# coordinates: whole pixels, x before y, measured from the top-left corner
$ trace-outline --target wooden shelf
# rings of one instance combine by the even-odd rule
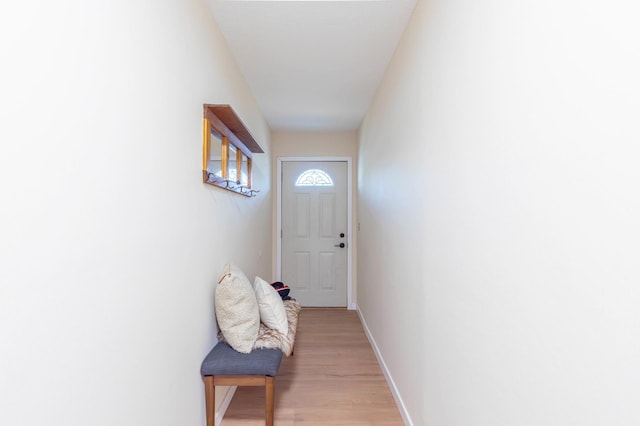
[[[202,171],[203,183],[227,190],[248,197],[255,197],[259,191],[252,188],[252,154],[264,152],[242,121],[231,107],[225,104],[205,104],[203,110],[203,156]]]
[[[263,153],[263,150],[244,124],[234,111],[230,105],[222,104],[204,104],[204,117],[206,118],[241,150],[247,157],[251,158],[252,153]]]

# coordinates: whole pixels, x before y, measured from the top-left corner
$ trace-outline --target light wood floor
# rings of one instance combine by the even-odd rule
[[[300,314],[294,356],[284,357],[276,380],[275,401],[275,426],[297,425],[341,425],[346,426],[369,425],[403,425],[401,417],[356,312],[343,309],[303,308]],[[264,425],[264,387],[238,387],[222,422],[222,426],[243,425]]]

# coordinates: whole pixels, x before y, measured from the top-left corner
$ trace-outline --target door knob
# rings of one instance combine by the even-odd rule
[[[339,244],[333,246],[335,247],[343,248],[345,247],[345,243],[341,243]]]

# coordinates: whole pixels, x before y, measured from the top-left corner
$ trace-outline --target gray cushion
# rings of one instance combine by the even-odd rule
[[[203,376],[224,375],[259,375],[276,376],[280,365],[283,354],[281,350],[277,349],[254,349],[248,354],[238,352],[232,348],[225,342],[219,342],[209,353],[204,360],[201,367],[201,373]]]

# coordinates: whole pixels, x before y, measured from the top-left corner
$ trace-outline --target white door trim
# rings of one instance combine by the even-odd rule
[[[347,308],[350,310],[355,310],[356,306],[354,302],[355,298],[353,294],[352,283],[352,235],[353,231],[352,194],[352,157],[278,157],[277,162],[276,195],[277,199],[276,224],[276,279],[281,281],[282,273],[282,210],[282,166],[283,162],[320,161],[338,161],[347,163]]]

